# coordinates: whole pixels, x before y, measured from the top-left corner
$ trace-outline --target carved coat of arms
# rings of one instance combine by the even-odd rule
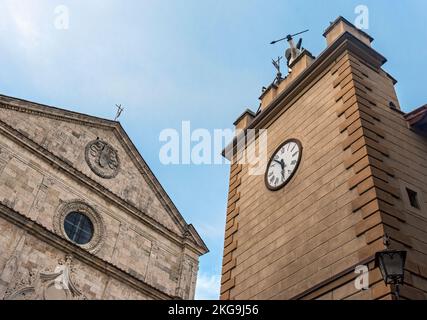
[[[120,162],[117,151],[113,147],[107,143],[99,139],[92,141],[86,146],[86,160],[89,166],[95,174],[103,178],[108,179],[114,178],[118,174],[120,167]]]

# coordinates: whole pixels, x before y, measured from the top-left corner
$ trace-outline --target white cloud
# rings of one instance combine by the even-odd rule
[[[198,278],[196,290],[196,300],[219,300],[220,290],[221,278],[219,275],[215,275],[203,273],[200,273]]]
[[[28,0],[5,0],[2,4],[2,11],[3,13],[1,18],[7,23],[8,21],[8,31],[14,33],[20,45],[27,49],[29,49],[38,46],[42,37],[40,26],[40,22],[42,21],[41,6],[39,2]]]
[[[221,240],[224,236],[224,225],[219,225],[219,226],[204,224],[205,223],[197,225],[197,229],[201,236],[205,239],[209,239],[221,241]]]

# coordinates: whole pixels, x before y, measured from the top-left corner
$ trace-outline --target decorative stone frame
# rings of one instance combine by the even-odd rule
[[[91,206],[87,204],[80,200],[70,201],[63,204],[59,207],[54,217],[53,223],[55,232],[59,234],[68,240],[79,246],[84,249],[92,253],[98,252],[102,246],[105,240],[106,233],[104,220],[100,214]],[[83,245],[79,245],[70,240],[67,235],[64,228],[64,222],[67,215],[72,212],[77,212],[81,213],[85,215],[89,218],[93,225],[94,229],[92,238],[89,243]]]
[[[121,166],[120,159],[118,153],[119,152],[108,143],[98,138],[95,140],[93,140],[88,143],[85,148],[85,159],[88,165],[93,172],[100,177],[104,179],[111,179],[115,178],[118,174],[120,170]],[[96,142],[100,142],[109,147],[115,153],[117,162],[117,168],[110,173],[106,172],[100,167],[93,163],[91,158],[90,155],[91,148]]]

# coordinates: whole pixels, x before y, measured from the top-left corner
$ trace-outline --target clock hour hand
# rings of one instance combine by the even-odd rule
[[[275,160],[273,161],[277,163],[279,164],[280,164],[280,165],[282,169],[286,167],[285,163],[283,159],[279,160],[281,161]]]
[[[282,169],[283,167],[283,162],[282,164],[283,159],[282,161],[275,160],[273,161],[281,165]]]

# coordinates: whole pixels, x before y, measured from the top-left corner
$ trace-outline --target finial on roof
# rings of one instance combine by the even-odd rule
[[[273,58],[272,63],[277,72],[275,80],[275,83],[279,83],[283,80],[282,76],[280,63],[283,58],[284,57],[279,56],[276,61]]]
[[[124,110],[124,106],[123,108],[121,104],[120,105],[116,104],[117,110],[116,116],[114,120],[115,121],[117,121],[121,115]]]

